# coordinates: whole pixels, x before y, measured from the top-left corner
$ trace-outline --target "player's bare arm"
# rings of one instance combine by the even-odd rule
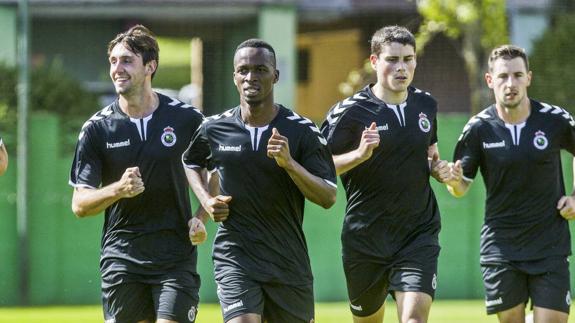
[[[465,195],[468,190],[471,183],[463,178],[463,172],[461,164],[461,160],[458,160],[454,163],[449,163],[450,173],[450,178],[444,182],[446,185],[449,192],[455,197],[461,197]]]
[[[190,240],[193,245],[198,245],[204,242],[207,238],[207,233],[203,218],[207,219],[209,216],[202,207],[199,207],[195,215],[190,219],[188,223],[189,231],[189,236]]]
[[[267,146],[267,154],[269,158],[274,158],[279,167],[283,167],[305,197],[309,200],[327,209],[335,203],[337,188],[328,184],[321,178],[312,174],[291,157],[288,141],[287,137],[281,135],[276,128],[272,128],[272,133]]]
[[[333,159],[335,166],[337,175],[342,174],[354,168],[365,161],[371,158],[374,149],[380,145],[380,138],[379,133],[375,122],[372,122],[369,128],[366,128],[362,133],[361,139],[358,148],[349,152],[339,155],[334,155]]]
[[[207,232],[205,228],[205,224],[210,218],[210,214],[200,205],[192,218],[188,223],[189,229],[189,236],[191,241],[193,245],[197,245],[203,243],[207,238]],[[209,193],[213,196],[217,195],[219,191],[219,177],[216,172],[209,173],[204,170],[202,176],[203,178],[207,178],[208,185],[208,189]]]
[[[197,168],[185,168],[186,175],[189,185],[201,204],[203,208],[215,222],[225,221],[229,214],[229,207],[228,203],[232,200],[232,196],[217,195],[213,196],[209,191],[209,187],[213,187],[214,184],[208,184],[206,178],[203,174],[204,170]]]
[[[436,143],[428,147],[428,159],[430,163],[431,176],[437,180],[438,182],[443,183],[450,179],[451,174],[449,165],[446,160],[441,160],[438,149],[437,143]]]
[[[3,141],[0,138],[0,175],[3,175],[5,172],[8,166],[8,155],[4,143],[3,145]]]
[[[138,167],[132,167],[126,169],[120,180],[106,186],[96,189],[84,187],[75,187],[72,200],[72,211],[79,217],[83,217],[98,214],[117,201],[123,198],[131,198],[144,192],[145,187]]]
[[[561,216],[568,220],[572,220],[575,219],[575,184],[571,195],[567,195],[560,198],[557,205],[557,208],[560,212]],[[575,171],[575,156],[572,161],[572,167]],[[575,181],[575,172],[573,175]]]

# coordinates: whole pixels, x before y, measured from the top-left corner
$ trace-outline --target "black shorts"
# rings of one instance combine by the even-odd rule
[[[344,260],[344,270],[346,278],[351,310],[354,316],[363,317],[374,314],[384,303],[388,293],[396,291],[407,292],[422,292],[434,297],[437,283],[437,262],[440,246],[422,246],[403,255],[401,254],[387,262],[381,261],[380,262],[351,260]]]
[[[314,308],[313,285],[311,284],[300,286],[289,285],[276,283],[265,283],[254,281],[245,275],[236,273],[227,273],[217,280],[217,293],[220,301],[224,323],[235,317],[250,313],[262,315],[263,321],[278,323],[306,323],[313,322],[314,316]]]
[[[485,301],[488,314],[494,314],[514,307],[531,299],[532,306],[540,307],[568,313],[571,302],[569,265],[567,257],[552,257],[534,261],[487,263],[481,265],[486,297]]]
[[[199,298],[200,279],[197,274],[188,272],[174,272],[161,275],[129,275],[126,280],[130,281],[111,285],[103,284],[102,293],[104,316],[106,323],[131,323],[143,320],[149,320],[154,321],[159,318],[176,321],[180,323],[195,323]]]

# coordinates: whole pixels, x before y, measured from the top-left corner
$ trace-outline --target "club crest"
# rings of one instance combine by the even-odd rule
[[[541,150],[545,149],[548,145],[548,140],[545,135],[545,133],[539,130],[539,131],[536,132],[533,141],[534,146],[538,149]]]
[[[426,133],[430,131],[431,129],[431,123],[425,113],[420,113],[419,115],[419,119],[418,123],[420,130]]]
[[[161,141],[164,146],[169,147],[171,147],[176,144],[177,138],[173,128],[168,126],[163,129],[164,132],[162,133],[161,137]]]
[[[192,306],[188,312],[188,319],[190,322],[194,322],[196,318],[197,308],[194,306]]]

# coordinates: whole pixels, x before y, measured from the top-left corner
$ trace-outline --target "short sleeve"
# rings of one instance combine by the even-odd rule
[[[455,147],[454,152],[453,161],[461,160],[463,172],[463,175],[467,181],[471,181],[475,178],[480,164],[480,152],[476,133],[477,129],[472,128],[470,124],[471,120],[465,127]]]
[[[432,128],[431,141],[431,145],[432,145],[438,142],[438,139],[437,134],[438,128],[437,117],[434,117],[433,121],[432,122]]]
[[[207,135],[207,122],[203,122],[198,128],[195,132],[193,136],[189,146],[183,154],[182,157],[182,161],[185,167],[190,168],[206,168],[212,171],[213,167],[211,162],[212,158],[211,151]]]
[[[575,155],[575,121],[570,113],[563,109],[563,118],[559,118],[563,124],[563,130],[562,134],[560,147],[568,151],[573,155]]]
[[[302,141],[303,146],[302,148],[303,154],[300,163],[305,169],[314,175],[323,179],[335,187],[337,182],[335,168],[331,154],[325,138],[315,126],[312,127],[318,131],[305,135]]]
[[[365,128],[363,124],[349,120],[344,114],[338,122],[331,124],[327,119],[322,125],[321,131],[327,142],[330,150],[333,155],[340,155],[356,149],[359,145],[362,133]]]
[[[102,179],[102,162],[97,148],[96,141],[97,137],[92,123],[81,130],[76,147],[70,174],[70,185],[77,187],[84,187],[97,188],[100,186]]]

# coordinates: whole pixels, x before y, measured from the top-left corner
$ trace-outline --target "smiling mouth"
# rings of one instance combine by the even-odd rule
[[[245,92],[249,94],[255,94],[259,93],[259,88],[250,87],[248,88],[244,88],[244,92]]]

